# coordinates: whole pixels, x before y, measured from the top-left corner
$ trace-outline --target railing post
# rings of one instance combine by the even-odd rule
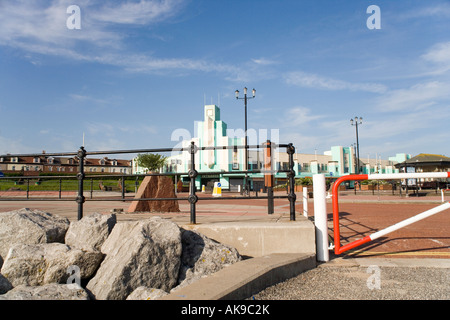
[[[290,143],[287,148],[287,152],[289,156],[289,174],[288,172],[289,179],[289,183],[290,187],[288,198],[290,202],[290,219],[291,221],[295,221],[295,203],[296,199],[295,188],[295,176],[294,165],[293,156],[295,152],[295,147]]]
[[[30,189],[29,191],[29,185],[30,179],[29,178],[25,179],[27,180],[27,184],[26,195],[27,201],[29,198],[29,193]]]
[[[84,162],[86,154],[86,152],[83,146],[78,150],[79,166],[79,170],[77,175],[78,183],[78,194],[76,200],[76,201],[78,205],[78,220],[81,220],[83,216],[83,205],[85,201],[84,192]]]
[[[125,180],[123,175],[121,178],[121,191],[122,201],[125,202]]]
[[[198,174],[198,173],[195,169],[195,152],[196,154],[198,148],[195,146],[194,142],[191,142],[191,145],[189,151],[191,155],[191,162],[190,169],[188,174],[190,178],[190,193],[188,199],[188,200],[190,204],[190,223],[192,224],[196,224],[196,202],[198,201],[198,197],[196,194],[195,180]]]
[[[62,178],[59,178],[59,188],[58,197],[60,200],[62,196],[61,192],[62,194]]]
[[[274,184],[274,177],[272,172],[267,172],[273,170],[273,166],[272,145],[270,140],[267,140],[265,144],[263,145],[265,146],[264,153],[264,170],[266,171],[264,174],[264,178],[265,186],[267,190],[268,202],[268,214],[273,214],[274,212],[273,186]]]

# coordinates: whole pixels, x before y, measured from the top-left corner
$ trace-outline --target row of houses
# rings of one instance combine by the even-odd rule
[[[28,156],[8,156],[8,155],[0,157],[0,171],[6,174],[9,173],[21,173],[24,175],[37,175],[41,173],[45,173],[68,174],[77,172],[79,164],[79,159],[77,156],[69,157],[65,157],[47,156],[44,151],[42,155],[30,157]],[[105,157],[102,158],[86,158],[84,161],[84,169],[86,173],[122,174],[132,174],[132,160],[112,159]]]

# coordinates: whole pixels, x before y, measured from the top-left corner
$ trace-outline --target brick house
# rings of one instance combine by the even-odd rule
[[[32,157],[24,156],[0,156],[0,170],[5,173],[18,173],[23,172],[24,175],[38,175],[39,173],[76,174],[78,170],[79,160],[77,156],[71,157],[58,157],[48,156],[44,153],[41,155]],[[132,160],[112,159],[105,157],[100,159],[92,158],[85,158],[85,173],[122,174],[131,174],[132,170]]]

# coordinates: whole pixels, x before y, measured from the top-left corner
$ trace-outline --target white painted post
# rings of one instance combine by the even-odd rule
[[[303,187],[303,214],[307,219],[308,215],[308,191],[307,187]]]
[[[313,177],[313,187],[314,209],[314,217],[316,236],[316,258],[318,261],[325,262],[329,261],[328,242],[328,232],[326,200],[326,191],[325,174],[314,174]]]

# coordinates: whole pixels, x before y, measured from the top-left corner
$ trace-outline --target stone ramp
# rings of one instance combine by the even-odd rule
[[[268,255],[244,260],[233,264],[213,274],[199,280],[170,294],[159,299],[162,300],[240,300],[248,298],[266,288],[280,282],[296,276],[303,272],[316,267],[316,258],[315,254],[301,253],[276,253]]]
[[[296,276],[303,272],[316,267],[315,240],[315,228],[311,220],[302,217],[295,221],[240,221],[198,224],[194,225],[182,224],[182,228],[199,232],[216,241],[236,248],[242,256],[252,257],[228,266],[217,272],[199,280],[164,297],[160,300],[239,300],[248,298],[266,288],[280,282]]]
[[[316,251],[315,244],[315,229],[314,225],[310,220],[301,216],[295,221],[284,221],[280,220],[276,221],[243,221],[245,220],[226,222],[212,222],[194,225],[190,224],[181,224],[182,229],[197,231],[210,238],[233,247],[243,256],[255,257],[264,256],[275,253],[312,253]]]

